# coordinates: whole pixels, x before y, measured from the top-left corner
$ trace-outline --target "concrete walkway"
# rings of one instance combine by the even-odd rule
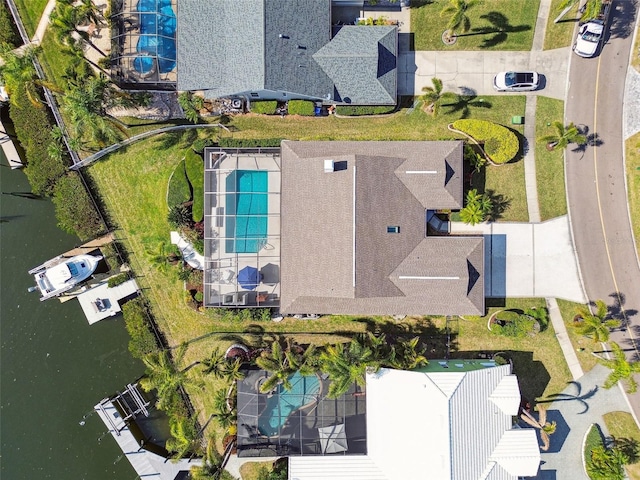
[[[583,376],[584,372],[580,364],[572,344],[568,336],[567,330],[556,300],[555,298],[546,298],[546,302],[552,324],[558,341],[572,376],[574,380],[577,380]]]
[[[35,33],[31,40],[32,44],[39,45],[44,37],[46,29],[49,24],[49,17],[54,8],[56,4],[56,0],[49,0],[44,10]]]

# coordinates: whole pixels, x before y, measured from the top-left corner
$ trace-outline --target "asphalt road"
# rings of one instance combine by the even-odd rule
[[[590,145],[585,148],[569,147],[566,156],[567,191],[574,241],[587,297],[592,301],[604,299],[615,317],[623,320],[623,327],[612,333],[612,340],[620,344],[630,357],[640,358],[640,270],[629,220],[623,156],[622,115],[625,80],[633,34],[640,2],[636,0],[614,0],[604,46],[597,57],[586,60],[573,54],[569,71],[569,87],[566,108],[566,122],[572,121],[588,130]],[[640,393],[629,397],[636,416],[640,419]]]

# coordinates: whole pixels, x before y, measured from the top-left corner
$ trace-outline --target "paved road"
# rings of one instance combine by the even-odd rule
[[[625,80],[633,32],[637,16],[637,0],[615,0],[606,44],[598,58],[582,59],[573,54],[569,72],[569,87],[566,108],[566,121],[584,125],[599,144],[582,150],[568,149],[566,156],[567,192],[575,245],[587,296],[592,301],[599,299],[605,300],[616,316],[626,323],[625,328],[612,334],[612,340],[617,342],[632,356],[638,356],[640,333],[640,272],[629,219],[623,155],[622,114]],[[640,418],[640,395],[633,395],[630,400],[636,415]]]

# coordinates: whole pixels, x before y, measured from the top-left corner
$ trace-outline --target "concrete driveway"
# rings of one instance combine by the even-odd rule
[[[582,303],[586,302],[582,287],[577,263],[571,239],[570,228],[567,216],[563,216],[541,223],[485,223],[474,226],[456,222],[451,224],[451,234],[481,234],[485,236],[485,296],[494,298],[517,297],[529,297],[559,298]]]
[[[524,93],[528,95],[541,95],[564,100],[565,96],[570,49],[566,47],[549,51],[516,52],[500,51],[400,51],[398,68],[398,95],[420,95],[424,86],[432,86],[431,78],[436,77],[442,80],[446,90],[458,93],[462,87],[471,90],[480,95],[492,95],[496,93],[493,87],[493,78],[499,71],[520,70],[535,70],[543,75],[541,86],[537,91]]]

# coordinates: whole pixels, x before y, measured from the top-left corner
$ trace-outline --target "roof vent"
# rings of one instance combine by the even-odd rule
[[[326,160],[324,160],[324,171],[325,173],[329,173],[334,172],[335,168],[334,167],[334,160],[328,159]]]

